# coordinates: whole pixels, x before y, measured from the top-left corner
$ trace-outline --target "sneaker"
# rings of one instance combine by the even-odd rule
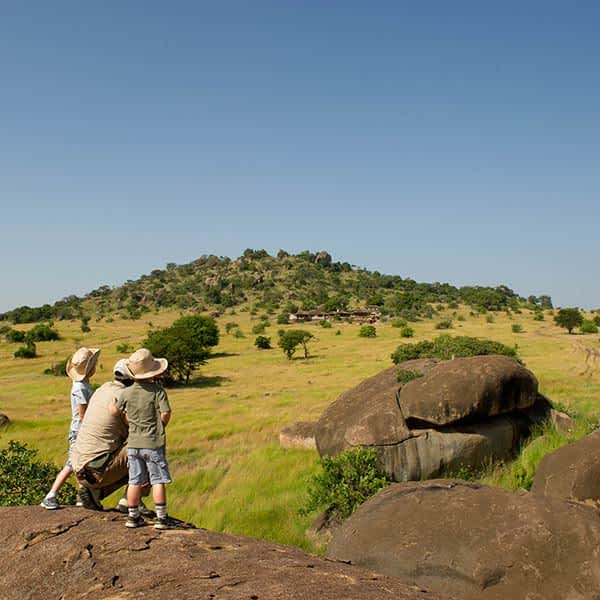
[[[168,517],[164,518],[158,518],[154,524],[154,528],[158,530],[167,530],[176,528],[176,523]]]
[[[114,509],[123,514],[128,514],[128,505],[126,500],[123,502],[120,500],[115,507],[116,508]]]
[[[41,507],[43,507],[48,510],[53,510],[58,509],[61,507],[56,498],[57,497],[49,497],[51,498],[45,497],[40,504]]]
[[[103,511],[103,507],[100,501],[100,491],[95,489],[87,488],[86,486],[82,486],[78,489],[76,506],[78,506],[90,510]]]
[[[128,517],[125,526],[129,528],[137,528],[145,525],[145,523],[144,518],[140,515],[136,516],[138,517]]]

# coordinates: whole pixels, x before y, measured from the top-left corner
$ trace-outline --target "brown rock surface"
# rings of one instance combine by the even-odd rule
[[[399,400],[401,409],[407,423],[412,419],[440,426],[467,419],[475,421],[529,407],[536,401],[538,382],[533,374],[513,359],[498,355],[490,355],[455,359],[441,362],[434,367],[423,377],[409,382],[401,388]]]
[[[345,392],[325,410],[318,422],[316,430],[316,442],[318,451],[322,455],[333,456],[357,446],[366,446],[396,444],[411,437],[398,406],[397,395],[401,386],[396,379],[400,367],[417,371],[426,372],[437,362],[429,359],[421,359],[403,363],[398,366],[391,367],[365,380],[355,387]]]
[[[306,553],[298,549],[256,540],[193,529],[158,532],[149,526],[131,530],[124,527],[124,517],[113,513],[99,513],[73,508],[51,511],[36,507],[0,508],[0,600],[49,598],[124,599],[154,598],[187,599],[282,599],[365,599],[436,600],[441,596],[359,568]]]
[[[466,600],[499,600],[516,599],[539,600],[597,600],[600,596],[600,513],[591,507],[524,492],[513,492],[462,481],[434,480],[425,482],[395,484],[383,490],[360,507],[334,534],[329,549],[329,556],[416,583],[432,590]]]
[[[600,428],[592,433],[575,442],[561,448],[543,458],[536,472],[532,487],[533,493],[581,501],[590,501],[600,506]]]

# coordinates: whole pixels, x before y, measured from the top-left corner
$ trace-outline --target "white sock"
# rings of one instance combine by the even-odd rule
[[[47,499],[51,499],[56,497],[56,492],[51,490],[52,491],[49,491],[45,498]]]

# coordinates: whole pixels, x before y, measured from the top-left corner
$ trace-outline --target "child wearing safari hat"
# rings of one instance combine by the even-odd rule
[[[67,460],[63,468],[58,474],[50,490],[41,503],[42,507],[51,510],[61,508],[55,496],[73,471],[71,460],[71,452],[89,400],[93,392],[89,380],[95,372],[100,349],[82,347],[76,351],[68,361],[66,367],[67,374],[72,381],[71,394],[71,411],[72,417],[68,435],[69,447]]]
[[[124,414],[129,424],[128,451],[127,449],[129,476],[127,493],[128,511],[127,527],[135,528],[145,524],[139,508],[142,486],[150,482],[157,516],[156,529],[169,529],[172,525],[167,515],[166,484],[171,482],[165,450],[166,439],[165,428],[170,419],[171,411],[166,392],[156,379],[166,371],[169,362],[164,358],[155,358],[148,349],[142,348],[133,353],[127,361],[127,366],[134,380],[134,384],[123,390],[110,406],[111,414]]]

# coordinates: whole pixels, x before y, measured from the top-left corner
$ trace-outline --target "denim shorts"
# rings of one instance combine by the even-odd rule
[[[146,449],[128,448],[127,452],[128,460],[129,479],[128,483],[131,485],[143,485],[149,483],[153,485],[171,483],[171,479],[165,454],[165,447],[155,449]]]

